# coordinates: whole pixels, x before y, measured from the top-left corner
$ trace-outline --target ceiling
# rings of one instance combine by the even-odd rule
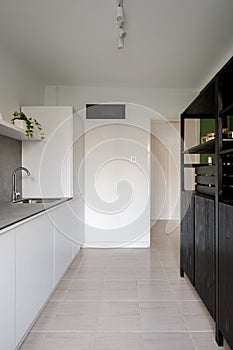
[[[58,84],[100,86],[115,86],[169,88],[199,88],[203,81],[214,69],[225,55],[233,46],[233,0],[124,0],[125,18],[126,16],[125,28],[128,34],[123,51],[117,49],[116,0],[0,0],[0,39],[19,57],[45,77],[48,84]]]

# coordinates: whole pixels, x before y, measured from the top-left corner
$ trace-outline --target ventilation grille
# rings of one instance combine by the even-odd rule
[[[125,104],[86,104],[86,119],[125,119]]]

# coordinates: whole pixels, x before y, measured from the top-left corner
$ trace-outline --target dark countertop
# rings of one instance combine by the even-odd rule
[[[58,198],[58,199],[52,202],[48,203],[44,203],[26,204],[27,203],[22,204],[18,204],[10,202],[0,202],[0,235],[2,230],[8,227],[21,221],[31,217],[37,214],[54,207],[67,201],[73,198]]]

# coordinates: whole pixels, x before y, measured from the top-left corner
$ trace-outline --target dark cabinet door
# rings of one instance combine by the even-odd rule
[[[214,200],[206,198],[199,196],[195,196],[195,286],[198,293],[202,299],[212,316],[215,318],[215,204]]]
[[[219,327],[225,339],[228,341],[229,345],[233,348],[233,207],[222,203],[220,203],[219,208]]]
[[[181,270],[185,272],[185,273],[193,285],[194,283],[194,197],[192,191],[182,191],[181,194],[181,247],[180,256],[181,260],[180,262]]]

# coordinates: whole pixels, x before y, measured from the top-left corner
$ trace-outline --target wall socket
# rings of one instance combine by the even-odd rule
[[[130,160],[132,163],[136,163],[136,156],[132,156],[131,155]]]

